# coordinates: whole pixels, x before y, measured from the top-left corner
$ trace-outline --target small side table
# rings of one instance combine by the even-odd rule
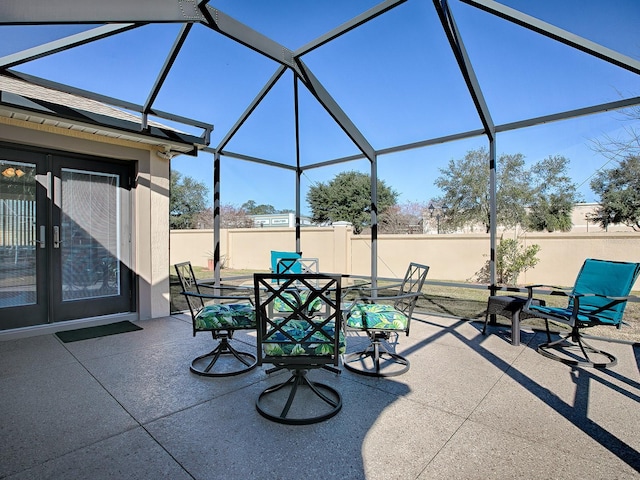
[[[522,313],[522,309],[526,303],[527,297],[504,295],[502,296],[491,296],[488,298],[487,311],[482,333],[485,335],[488,321],[490,315],[500,315],[511,319],[511,341],[512,345],[516,346],[520,345],[520,320],[526,318],[530,318],[534,316]],[[543,300],[533,299],[532,303],[536,305],[546,305]]]

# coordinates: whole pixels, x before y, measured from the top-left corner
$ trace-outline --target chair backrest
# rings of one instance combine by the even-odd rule
[[[182,289],[182,293],[188,292],[201,294],[191,263],[189,262],[175,263],[175,269]],[[189,295],[184,295],[193,318],[204,308],[204,302],[203,298]]]
[[[258,365],[264,362],[279,365],[315,365],[338,364],[339,355],[342,353],[344,342],[340,304],[341,296],[341,277],[337,275],[313,274],[261,274],[255,273],[254,278],[256,309],[258,352]],[[287,312],[274,307],[275,303],[287,305]]]
[[[397,299],[394,303],[394,308],[403,313],[410,319],[412,315],[414,307],[421,292],[427,275],[429,270],[429,266],[422,265],[417,263],[411,262],[408,268],[400,288],[400,295],[411,294],[415,294],[415,295]]]
[[[640,263],[623,262],[593,259],[586,259],[576,279],[573,289],[571,294],[597,294],[612,297],[624,297],[628,296],[640,273]],[[593,314],[606,319],[615,324],[621,324],[624,310],[626,306],[626,301],[620,301],[616,302],[605,298],[594,296],[586,296],[579,299],[580,309],[588,310]],[[569,308],[573,308],[573,300],[569,300]]]
[[[295,273],[299,274],[304,273],[319,273],[319,262],[317,258],[301,258],[282,258],[278,259],[275,273],[279,274],[282,273]]]
[[[285,273],[283,272],[278,272],[278,263],[284,259],[289,261],[301,258],[301,253],[297,252],[277,251],[271,251],[271,269],[272,273]],[[303,273],[299,265],[293,264],[292,266],[293,270],[286,273]]]

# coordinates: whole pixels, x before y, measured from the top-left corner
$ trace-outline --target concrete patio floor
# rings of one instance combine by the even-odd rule
[[[481,335],[481,324],[456,319],[418,315],[409,337],[400,337],[397,349],[411,360],[411,370],[402,376],[383,379],[368,378],[344,370],[340,376],[324,371],[312,371],[312,377],[336,387],[343,395],[343,410],[329,421],[307,426],[287,426],[271,422],[258,415],[254,403],[260,391],[283,378],[265,375],[265,366],[236,377],[214,379],[195,376],[187,368],[192,358],[210,349],[211,337],[201,333],[193,339],[189,317],[178,315],[138,323],[144,330],[65,344],[52,334],[0,342],[0,439],[0,478],[17,479],[223,479],[381,479],[500,478],[617,479],[640,478],[640,347],[626,344],[593,342],[618,356],[618,365],[608,370],[574,369],[536,354],[535,346],[542,341],[543,334],[524,331],[521,346],[511,346],[504,328],[492,327],[486,337]],[[235,339],[255,346],[255,334],[242,333]]]

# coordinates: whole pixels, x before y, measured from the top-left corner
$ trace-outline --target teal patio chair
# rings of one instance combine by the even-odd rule
[[[409,360],[386,347],[392,335],[398,337],[401,332],[409,336],[411,318],[418,299],[422,294],[422,289],[430,267],[412,262],[409,266],[402,282],[395,285],[389,285],[373,289],[369,288],[371,295],[367,296],[362,295],[354,302],[344,309],[347,331],[361,331],[366,333],[370,342],[366,349],[344,355],[344,367],[353,372],[369,376],[380,377],[387,377],[399,375],[407,371],[410,366]],[[378,296],[379,290],[397,289],[395,295]]]
[[[193,336],[200,332],[210,332],[214,340],[219,340],[217,346],[211,351],[194,359],[191,363],[190,370],[195,374],[212,377],[221,377],[238,375],[252,370],[257,364],[257,357],[251,353],[237,350],[230,343],[234,333],[239,330],[256,330],[256,318],[252,295],[253,291],[249,288],[241,289],[229,286],[216,286],[199,283],[196,279],[190,262],[183,262],[175,265],[175,269],[192,318]],[[235,292],[235,295],[223,295],[215,293],[201,293],[204,288]],[[223,356],[230,361],[219,361]]]
[[[271,254],[271,273],[302,273],[301,266],[295,262],[302,257],[301,252],[273,251],[272,249]],[[281,262],[286,261],[286,265],[290,265],[288,271],[284,271],[282,266],[279,267],[279,263],[283,263]]]
[[[564,294],[569,297],[568,305],[564,308],[533,304],[534,288],[544,287],[545,285],[528,285],[528,298],[523,310],[527,314],[544,319],[546,326],[547,342],[539,345],[537,351],[547,357],[574,366],[602,368],[613,366],[618,362],[615,356],[595,348],[586,342],[581,334],[582,329],[602,325],[621,328],[623,315],[630,292],[640,273],[640,263],[622,262],[593,259],[586,259],[570,292]],[[552,342],[549,326],[550,321],[568,325],[571,332]],[[594,361],[590,355],[597,355],[608,360],[603,362]],[[559,287],[550,287],[555,290]]]
[[[256,408],[261,415],[270,420],[286,424],[296,425],[316,423],[331,418],[339,412],[342,406],[341,394],[331,386],[311,380],[309,373],[316,369],[327,369],[339,374],[339,356],[345,352],[345,342],[340,305],[341,297],[341,277],[337,275],[303,274],[256,274],[254,276],[257,323],[257,346],[258,364],[269,363],[275,366],[266,373],[287,369],[291,374],[288,380],[265,389],[256,400]],[[276,302],[288,308],[273,308]]]

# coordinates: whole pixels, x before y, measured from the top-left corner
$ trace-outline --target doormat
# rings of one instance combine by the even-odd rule
[[[128,321],[115,322],[115,323],[66,331],[57,332],[56,335],[62,342],[67,343],[106,336],[129,332],[142,330],[142,328]]]

